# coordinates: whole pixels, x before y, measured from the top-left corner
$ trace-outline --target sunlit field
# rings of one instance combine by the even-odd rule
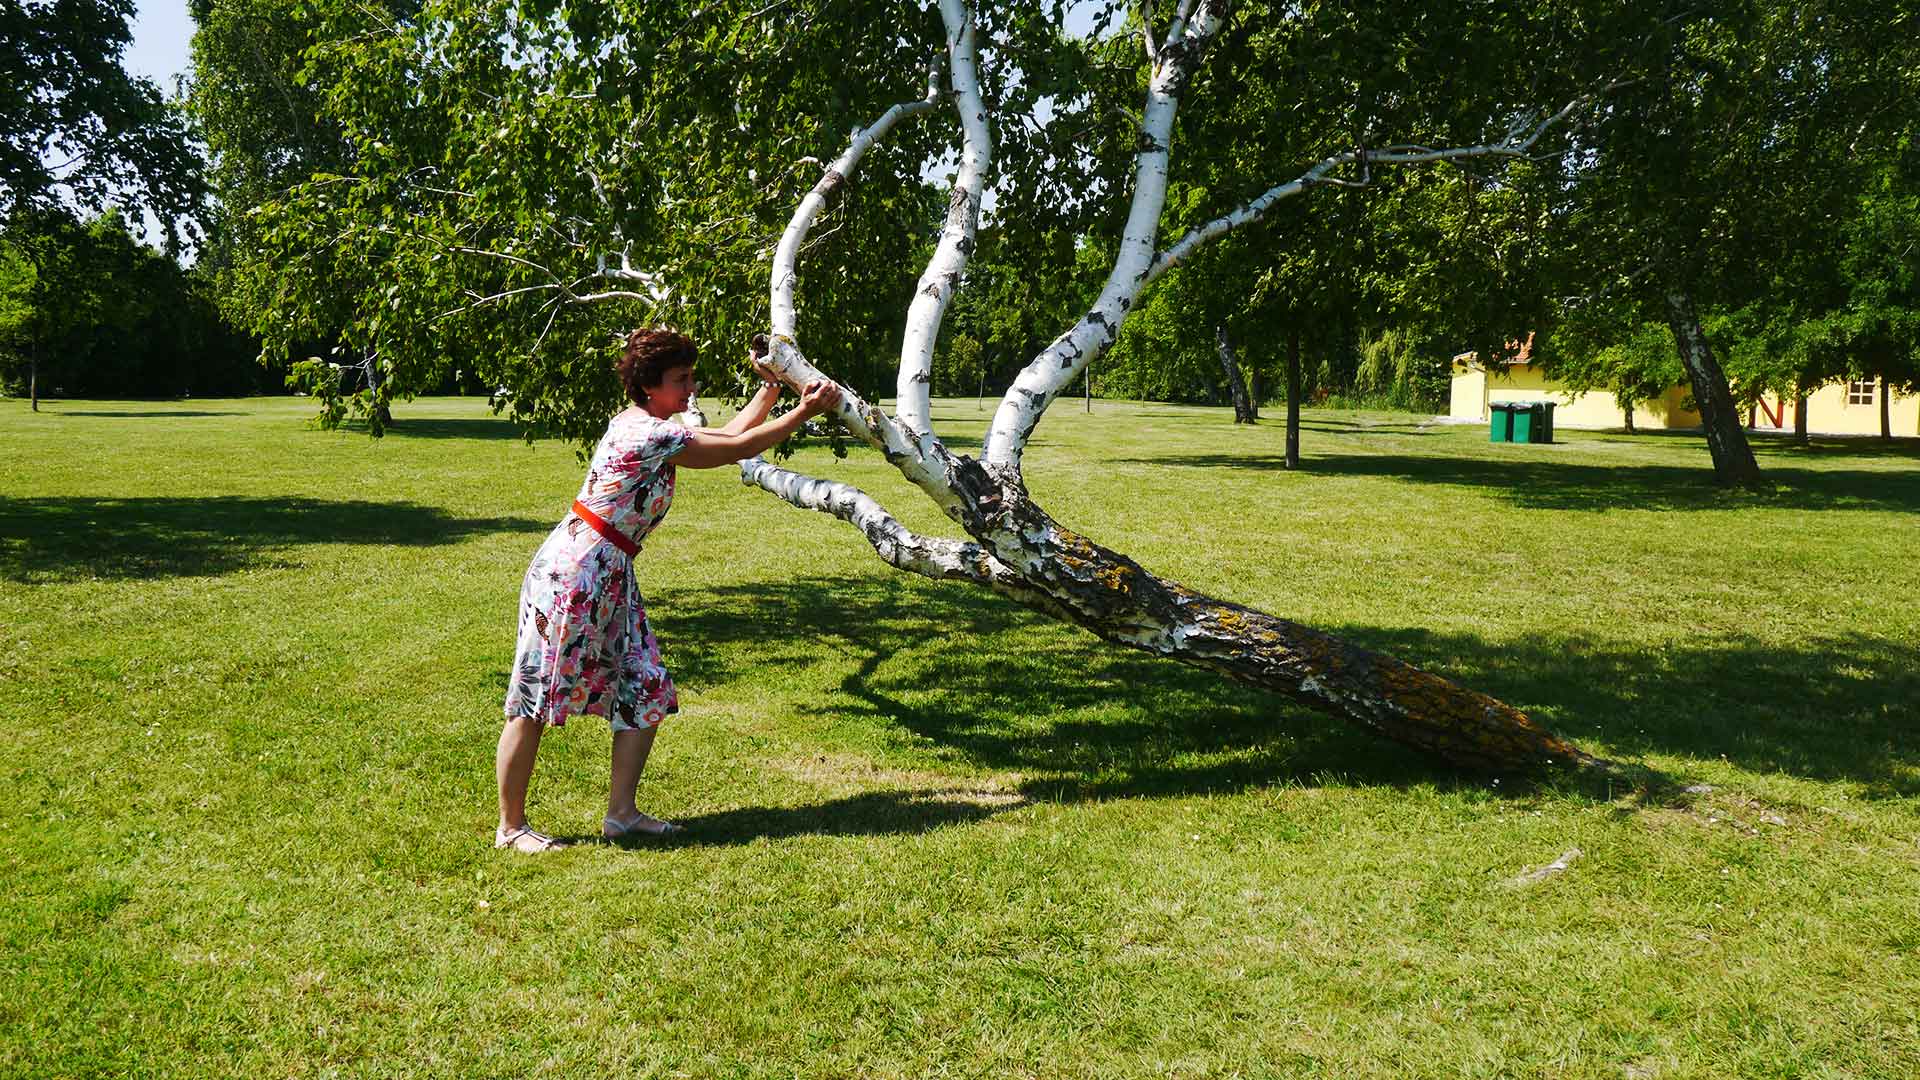
[[[637,565],[684,709],[664,726],[639,805],[688,828],[673,842],[599,844],[609,737],[583,721],[547,736],[529,805],[534,825],[584,842],[544,857],[493,851],[493,762],[521,572],[580,484],[575,447],[525,441],[473,399],[407,402],[388,438],[315,430],[300,398],[0,405],[0,1073],[8,1076],[1381,1077],[1916,1077],[1920,1059],[1920,446],[1865,440],[1757,444],[1772,493],[1717,491],[1699,437],[1560,431],[1554,445],[1492,445],[1483,430],[1403,414],[1308,412],[1302,472],[1282,470],[1279,419],[1236,429],[1228,409],[1060,402],[1026,457],[1033,494],[1062,522],[1186,585],[1354,638],[1512,702],[1596,754],[1652,768],[1662,783],[1586,790],[1460,772],[1298,707],[1098,640],[973,587],[911,579],[883,565],[851,527],[741,486],[736,470],[682,471],[677,505]],[[795,465],[859,483],[920,530],[954,528],[871,452],[807,447]],[[989,413],[967,398],[935,409],[951,446],[975,453]]]

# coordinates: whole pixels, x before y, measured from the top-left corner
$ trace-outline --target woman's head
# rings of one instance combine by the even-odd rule
[[[616,366],[619,377],[629,399],[636,405],[644,407],[648,398],[648,388],[658,388],[669,371],[683,367],[691,369],[697,360],[697,348],[688,337],[672,330],[653,328],[633,330],[628,336],[621,356]]]

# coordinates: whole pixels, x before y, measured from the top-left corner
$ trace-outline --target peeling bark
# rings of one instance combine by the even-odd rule
[[[1670,325],[1678,345],[1679,356],[1689,376],[1714,467],[1716,480],[1721,484],[1754,487],[1762,484],[1762,477],[1750,445],[1742,429],[1728,383],[1696,313],[1690,293],[1674,287],[1665,293]]]
[[[1533,771],[1600,766],[1604,763],[1539,727],[1520,710],[1413,666],[1283,618],[1204,595],[1150,573],[1131,560],[1057,524],[1038,507],[1006,469],[967,462],[968,486],[992,496],[978,499],[987,511],[969,517],[968,528],[999,561],[1052,601],[1068,619],[1108,641],[1180,661],[1283,696],[1459,766],[1476,769]]]

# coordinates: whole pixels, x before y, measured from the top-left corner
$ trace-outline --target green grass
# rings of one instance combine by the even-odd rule
[[[1281,425],[1236,430],[1223,410],[1062,402],[1027,457],[1033,492],[1060,520],[1188,585],[1347,635],[1503,697],[1599,754],[1647,763],[1676,780],[1670,794],[1545,791],[1456,772],[1308,712],[1094,640],[980,591],[895,574],[845,525],[742,488],[734,471],[683,472],[678,506],[641,557],[641,581],[684,698],[642,785],[642,807],[690,825],[685,842],[520,856],[491,851],[493,759],[521,571],[581,478],[570,447],[525,444],[472,400],[413,402],[386,440],[311,429],[300,399],[0,406],[0,1073],[9,1076],[718,1076],[1915,1077],[1920,1058],[1920,450],[1859,440],[1759,447],[1772,494],[1715,491],[1699,439],[1562,431],[1554,446],[1489,446],[1484,432],[1393,414],[1308,413],[1305,472],[1279,470]],[[605,727],[579,722],[547,738],[531,801],[536,825],[590,834],[603,811]],[[855,480],[923,530],[947,526],[871,453],[804,449],[799,466]],[[967,451],[987,419],[964,399],[935,413]],[[1517,879],[1578,847],[1569,870],[1531,885]]]

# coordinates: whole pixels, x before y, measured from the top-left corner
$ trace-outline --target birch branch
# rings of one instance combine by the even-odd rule
[[[833,414],[856,438],[877,450],[911,482],[923,490],[950,519],[962,521],[963,500],[953,484],[954,459],[937,438],[910,430],[895,422],[876,406],[867,402],[851,389],[843,387],[842,402]],[[812,381],[832,381],[811,364],[790,338],[775,336],[763,366],[784,384],[798,392]]]
[[[1165,202],[1173,121],[1182,90],[1222,22],[1223,0],[1183,0],[1174,21],[1180,37],[1170,36],[1149,82],[1134,170],[1134,192],[1118,255],[1102,290],[1089,312],[1021,370],[998,408],[985,439],[982,457],[987,463],[1017,472],[1026,443],[1048,405],[1084,368],[1091,357],[1106,351],[1144,282],[1153,256],[1159,220]]]
[[[1520,158],[1528,156],[1540,139],[1581,107],[1595,101],[1598,94],[1583,94],[1535,125],[1529,117],[1518,117],[1499,141],[1480,145],[1439,149],[1413,144],[1401,144],[1371,149],[1360,148],[1323,159],[1294,180],[1278,185],[1238,208],[1193,229],[1156,256],[1142,285],[1149,285],[1204,244],[1232,230],[1262,219],[1278,202],[1319,186],[1364,187],[1370,183],[1372,165],[1405,165],[1480,157]],[[1332,176],[1335,169],[1358,163],[1364,168],[1361,180],[1346,180]],[[1625,84],[1612,82],[1598,93],[1604,93]]]
[[[1147,150],[1142,152],[1134,204],[1112,275],[1092,309],[1020,373],[997,412],[982,456],[988,462],[1017,472],[1025,444],[1046,408],[1092,359],[1109,348],[1138,293],[1208,240],[1264,217],[1277,202],[1317,186],[1362,187],[1371,182],[1372,166],[1413,164],[1476,157],[1525,158],[1545,134],[1598,97],[1626,83],[1616,82],[1575,98],[1543,120],[1537,114],[1517,116],[1499,140],[1476,146],[1440,148],[1409,144],[1357,149],[1325,158],[1296,179],[1273,188],[1238,209],[1194,229],[1166,250],[1153,255],[1158,212],[1165,199],[1164,146],[1159,161],[1149,163]],[[1210,0],[1203,0],[1187,33],[1203,45],[1219,23]],[[1351,180],[1333,175],[1336,168],[1360,163],[1361,179]],[[1200,50],[1167,48],[1174,68]],[[1155,217],[1148,221],[1141,212],[1148,197]],[[1150,144],[1154,133],[1143,122],[1143,145]],[[1169,121],[1174,102],[1170,96],[1165,113]],[[1163,72],[1156,70],[1154,86],[1158,88]],[[1149,118],[1156,116],[1150,95]]]
[[[799,249],[828,196],[851,177],[865,153],[903,117],[930,109],[938,100],[939,84],[937,72],[929,69],[927,94],[918,101],[895,104],[868,128],[855,131],[848,147],[825,172],[821,179],[800,203],[776,247],[771,282],[771,320],[774,337],[794,338],[795,316],[793,293],[797,278],[796,268]]]
[[[667,291],[659,284],[656,276],[643,271],[633,271],[622,255],[623,270],[609,269],[601,255],[597,270],[590,276],[639,281],[648,286],[648,293],[626,290],[610,290],[583,294],[575,291],[573,284],[565,281],[549,267],[522,257],[483,248],[445,244],[434,238],[413,234],[453,252],[501,260],[527,268],[547,276],[551,281],[537,285],[505,291],[482,298],[471,304],[442,313],[434,318],[438,321],[521,293],[548,289],[557,290],[561,301],[568,304],[583,305],[620,300],[635,300],[657,305],[667,298]]]
[[[986,586],[1023,604],[1057,615],[1065,614],[1055,601],[1029,585],[980,543],[920,535],[906,528],[867,493],[849,484],[812,477],[775,466],[756,456],[741,463],[742,483],[763,489],[795,507],[833,515],[859,529],[880,557],[895,568],[914,572],[935,580],[963,580]]]
[[[796,209],[777,246],[770,275],[771,349],[764,366],[777,378],[797,392],[810,382],[828,378],[808,361],[795,342],[796,320],[793,300],[799,252],[827,197],[854,174],[863,155],[904,116],[931,109],[940,97],[938,69],[929,68],[926,95],[918,101],[894,104],[871,127],[855,131],[847,149],[826,169],[822,177]],[[937,439],[905,429],[846,387],[835,415],[858,439],[880,450],[889,462],[933,499],[951,519],[960,520],[962,502],[951,482],[952,460]]]
[[[961,0],[941,0],[941,11],[946,27],[953,103],[961,121],[963,142],[959,170],[951,193],[947,217],[935,251],[922,274],[907,313],[897,379],[896,420],[911,431],[931,435],[930,388],[933,352],[944,317],[974,247],[985,175],[992,158],[991,137],[986,124],[986,109],[979,87],[974,19]]]

